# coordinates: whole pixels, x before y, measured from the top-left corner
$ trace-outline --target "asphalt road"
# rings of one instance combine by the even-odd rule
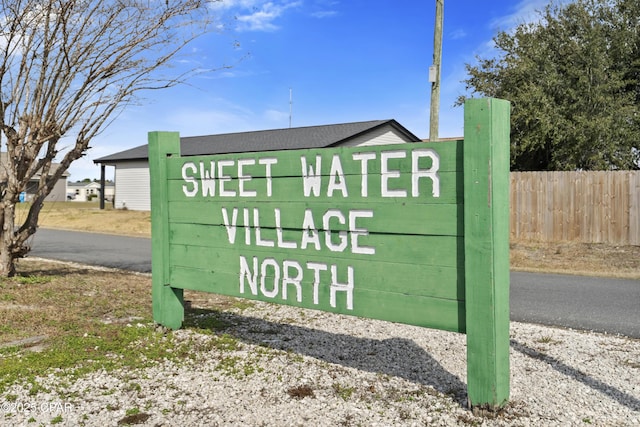
[[[32,250],[29,255],[35,257],[74,262],[85,264],[122,269],[139,272],[151,272],[151,240],[147,238],[129,237],[104,234],[55,230],[40,228],[31,239]]]
[[[565,327],[623,335],[640,339],[640,280],[617,279],[551,274],[542,274],[511,272],[510,301],[511,319],[515,321]]]
[[[516,321],[618,334],[640,339],[640,281],[564,275],[511,272],[511,319]],[[31,256],[144,272],[151,272],[151,239],[45,229],[39,229],[33,238]]]

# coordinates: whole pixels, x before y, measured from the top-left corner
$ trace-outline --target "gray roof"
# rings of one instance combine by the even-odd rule
[[[0,180],[6,179],[6,176],[8,168],[7,164],[9,159],[7,159],[8,153],[3,151],[4,152],[0,152]],[[48,175],[50,176],[54,174],[58,169],[61,165],[58,163],[51,163],[50,168]],[[32,181],[40,178],[41,174],[41,170],[40,168],[31,179]],[[62,178],[69,177],[70,173],[66,170],[62,174]]]
[[[181,137],[181,152],[182,156],[251,152],[301,149],[324,148],[339,145],[388,124],[411,141],[419,143],[420,139],[394,120],[376,120],[371,121],[317,126],[246,132],[203,136]],[[143,160],[148,160],[148,146],[147,144],[123,151],[94,160],[94,163],[103,163],[107,164],[124,161]]]

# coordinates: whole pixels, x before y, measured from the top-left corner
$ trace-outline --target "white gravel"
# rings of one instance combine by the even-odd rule
[[[40,379],[38,383],[52,391],[30,395],[28,385],[15,385],[1,397],[0,426],[107,426],[126,425],[163,426],[546,426],[640,426],[640,341],[621,337],[517,323],[511,324],[511,400],[507,408],[496,416],[476,416],[466,408],[466,336],[459,334],[257,302],[253,307],[224,313],[225,320],[232,325],[223,332],[240,343],[235,349],[224,345],[226,336],[199,334],[186,330],[176,331],[174,336],[191,343],[198,356],[179,365],[167,362],[136,371],[98,372],[74,380],[53,375]],[[11,403],[3,398],[12,394]]]

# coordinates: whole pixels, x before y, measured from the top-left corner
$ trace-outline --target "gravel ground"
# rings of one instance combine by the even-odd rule
[[[58,376],[41,377],[40,384],[54,391],[29,395],[28,388],[16,385],[6,393],[17,396],[12,408],[3,402],[0,425],[115,426],[120,425],[167,426],[601,426],[640,426],[640,341],[621,337],[517,323],[511,324],[511,402],[499,414],[476,416],[466,408],[466,355],[465,336],[460,334],[256,302],[253,307],[222,313],[229,326],[222,335],[200,334],[187,330],[174,332],[178,339],[191,342],[197,357],[187,359],[180,365],[169,362],[134,371],[100,372],[61,383]],[[130,325],[134,327],[154,327],[150,325]]]

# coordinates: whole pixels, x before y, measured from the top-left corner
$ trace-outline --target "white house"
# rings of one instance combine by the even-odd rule
[[[99,182],[77,182],[73,183],[68,181],[67,186],[67,199],[79,202],[84,202],[89,201],[100,196],[101,187]],[[105,200],[109,201],[113,200],[115,189],[114,185],[111,183],[105,184]]]
[[[322,148],[344,146],[364,146],[420,142],[420,139],[394,120],[378,120],[372,121],[316,126],[192,137],[181,137],[181,155],[200,155],[285,150]],[[148,145],[143,145],[94,160],[95,164],[100,164],[103,175],[105,165],[115,166],[115,207],[120,209],[124,208],[134,210],[150,210],[150,185],[148,155]]]

